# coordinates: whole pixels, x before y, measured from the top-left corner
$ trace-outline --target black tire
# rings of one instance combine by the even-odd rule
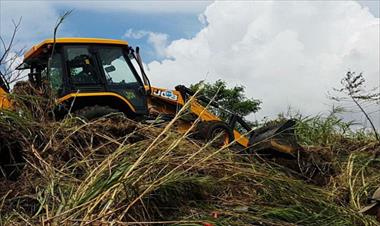
[[[206,122],[201,122],[198,127],[198,136],[202,139],[206,140],[208,142],[213,141],[212,146],[220,148],[234,140],[234,137],[232,129],[225,122],[219,121],[208,121]],[[224,136],[221,137],[221,139],[215,139],[220,133],[224,133]],[[228,139],[227,141],[225,140]]]
[[[74,115],[78,117],[82,118],[86,120],[94,120],[98,118],[100,118],[109,114],[121,112],[116,109],[114,109],[108,106],[103,106],[95,105],[93,106],[87,106],[74,112]]]

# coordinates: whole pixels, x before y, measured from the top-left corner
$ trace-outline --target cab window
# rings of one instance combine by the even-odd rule
[[[113,48],[109,47],[107,48],[99,48],[98,52],[101,62],[102,67],[104,71],[106,78],[108,84],[112,84],[119,83],[124,84],[133,83],[137,83],[138,81],[136,77],[130,68],[130,64],[127,61],[123,53],[122,49],[117,47]]]
[[[51,86],[54,91],[58,93],[62,90],[63,78],[63,71],[61,58],[61,54],[59,53],[55,53],[52,58],[52,59],[49,72],[49,78],[46,77],[47,69],[47,65],[41,72],[41,76],[43,80],[47,80],[50,81]]]
[[[61,59],[61,55],[59,54],[54,54],[53,58],[52,59],[51,68],[49,73],[51,85],[54,91],[58,92],[62,89],[63,79],[62,64]]]
[[[67,49],[67,62],[69,74],[71,81],[76,84],[90,84],[99,82],[93,58],[86,47],[72,47]]]

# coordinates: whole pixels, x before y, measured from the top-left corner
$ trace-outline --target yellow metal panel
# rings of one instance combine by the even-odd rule
[[[86,97],[103,96],[113,96],[118,98],[125,102],[131,109],[133,112],[137,112],[136,111],[132,104],[125,98],[118,94],[110,92],[96,92],[92,93],[71,93],[58,99],[57,103],[61,103],[71,98],[78,97]]]
[[[128,45],[128,42],[123,40],[106,39],[98,38],[57,38],[55,43],[76,44],[97,44],[118,45]],[[53,44],[55,40],[51,39],[47,39],[42,42],[34,46],[24,54],[24,59],[26,59],[32,56],[33,55],[40,49],[44,46],[49,44]]]
[[[249,141],[247,137],[241,134],[236,130],[233,131],[236,142],[245,147],[248,147],[249,143]]]
[[[190,106],[191,112],[195,113],[198,116],[204,121],[221,121],[220,119],[209,111],[203,106],[196,101],[192,101]]]
[[[0,86],[0,108],[2,108],[7,109],[11,107],[11,103],[8,98],[7,96],[7,92],[2,88]]]

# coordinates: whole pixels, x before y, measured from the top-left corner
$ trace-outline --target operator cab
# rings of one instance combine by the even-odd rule
[[[120,40],[101,39],[81,38],[58,38],[55,43],[53,56],[52,54],[53,44],[53,40],[47,40],[34,47],[25,54],[24,61],[17,69],[30,69],[29,79],[32,84],[38,85],[48,81],[54,92],[59,98],[67,100],[75,94],[88,97],[85,104],[92,104],[90,103],[109,105],[112,100],[108,98],[109,96],[118,97],[125,102],[129,102],[131,110],[135,115],[144,115],[147,111],[147,97],[145,87],[142,79],[136,70],[135,65],[141,66],[141,62],[137,62],[140,58],[136,56],[135,51],[129,46],[127,42]],[[51,58],[49,73],[47,67],[50,56]]]

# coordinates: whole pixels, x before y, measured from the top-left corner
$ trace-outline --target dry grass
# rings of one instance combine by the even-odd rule
[[[257,156],[237,154],[227,148],[217,149],[190,139],[187,134],[179,134],[171,130],[182,113],[170,122],[159,127],[134,122],[119,115],[110,116],[88,123],[74,117],[69,117],[57,122],[49,120],[49,113],[43,117],[38,117],[25,108],[21,114],[4,111],[0,113],[0,134],[3,151],[6,146],[19,147],[26,161],[20,176],[16,181],[0,179],[0,225],[148,225],[152,224],[199,225],[208,222],[220,225],[377,225],[373,219],[357,213],[358,209],[363,206],[365,198],[379,185],[379,159],[373,159],[374,153],[380,146],[367,135],[361,135],[360,140],[354,133],[348,134],[340,132],[338,123],[331,123],[331,119],[315,118],[311,120],[301,120],[297,129],[300,142],[305,145],[306,157],[286,162],[265,160]],[[312,162],[318,162],[317,166],[326,166],[330,170],[319,169],[318,177],[323,179],[323,183],[312,177],[317,174],[306,172]],[[316,130],[316,122],[325,129]]]

